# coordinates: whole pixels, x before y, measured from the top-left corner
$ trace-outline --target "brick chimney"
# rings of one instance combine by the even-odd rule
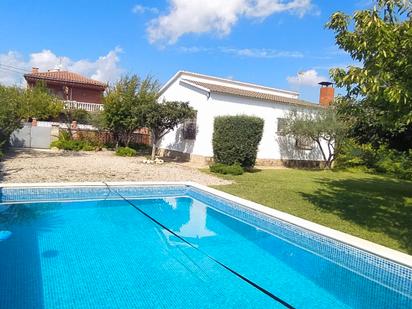
[[[32,73],[38,73],[39,72],[39,68],[37,67],[32,67]]]
[[[327,107],[333,102],[334,98],[334,92],[333,83],[329,82],[320,82],[319,85],[321,85],[320,91],[319,104],[322,106]]]

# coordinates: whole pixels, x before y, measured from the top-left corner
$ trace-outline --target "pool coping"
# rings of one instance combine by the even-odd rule
[[[309,221],[263,205],[241,198],[195,182],[164,182],[155,181],[151,182],[73,182],[51,183],[12,183],[0,184],[0,188],[46,187],[100,187],[108,185],[111,186],[145,186],[168,185],[182,185],[196,188],[214,195],[239,204],[242,206],[265,214],[276,219],[283,221],[335,240],[386,259],[410,268],[412,268],[412,256],[401,252],[343,232]]]

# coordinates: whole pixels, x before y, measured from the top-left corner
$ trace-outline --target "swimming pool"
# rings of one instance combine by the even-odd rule
[[[410,257],[390,250],[384,253],[393,253],[395,261],[377,255],[336,239],[337,237],[303,227],[298,218],[294,223],[254,209],[245,201],[193,184],[155,184],[151,185],[117,184],[89,184],[70,186],[7,186],[0,189],[0,308],[132,308],[149,307],[202,308],[206,307],[285,308],[412,308],[412,270],[409,265]]]

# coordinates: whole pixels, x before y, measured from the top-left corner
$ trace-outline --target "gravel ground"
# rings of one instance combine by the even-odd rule
[[[206,185],[211,185],[228,184],[229,182],[204,173],[186,163],[184,164],[171,162],[160,165],[151,165],[143,164],[144,157],[140,157],[128,158],[115,156],[113,152],[109,151],[97,152],[73,152],[24,150],[16,152],[7,156],[0,164],[0,181],[4,183],[61,182],[106,181],[194,181]]]

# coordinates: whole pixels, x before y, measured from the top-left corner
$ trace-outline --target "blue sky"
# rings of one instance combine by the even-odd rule
[[[314,0],[197,0],[109,1],[48,1],[44,0],[28,1],[2,0],[0,4],[0,84],[22,84],[22,72],[38,65],[43,70],[59,66],[105,81],[113,81],[123,74],[134,73],[144,76],[150,74],[164,82],[179,70],[186,70],[301,92],[301,98],[316,102],[318,98],[317,80],[328,79],[328,71],[331,67],[346,66],[353,63],[350,57],[335,47],[333,33],[323,27],[332,13],[339,10],[349,13],[370,6],[369,0],[326,1]]]

